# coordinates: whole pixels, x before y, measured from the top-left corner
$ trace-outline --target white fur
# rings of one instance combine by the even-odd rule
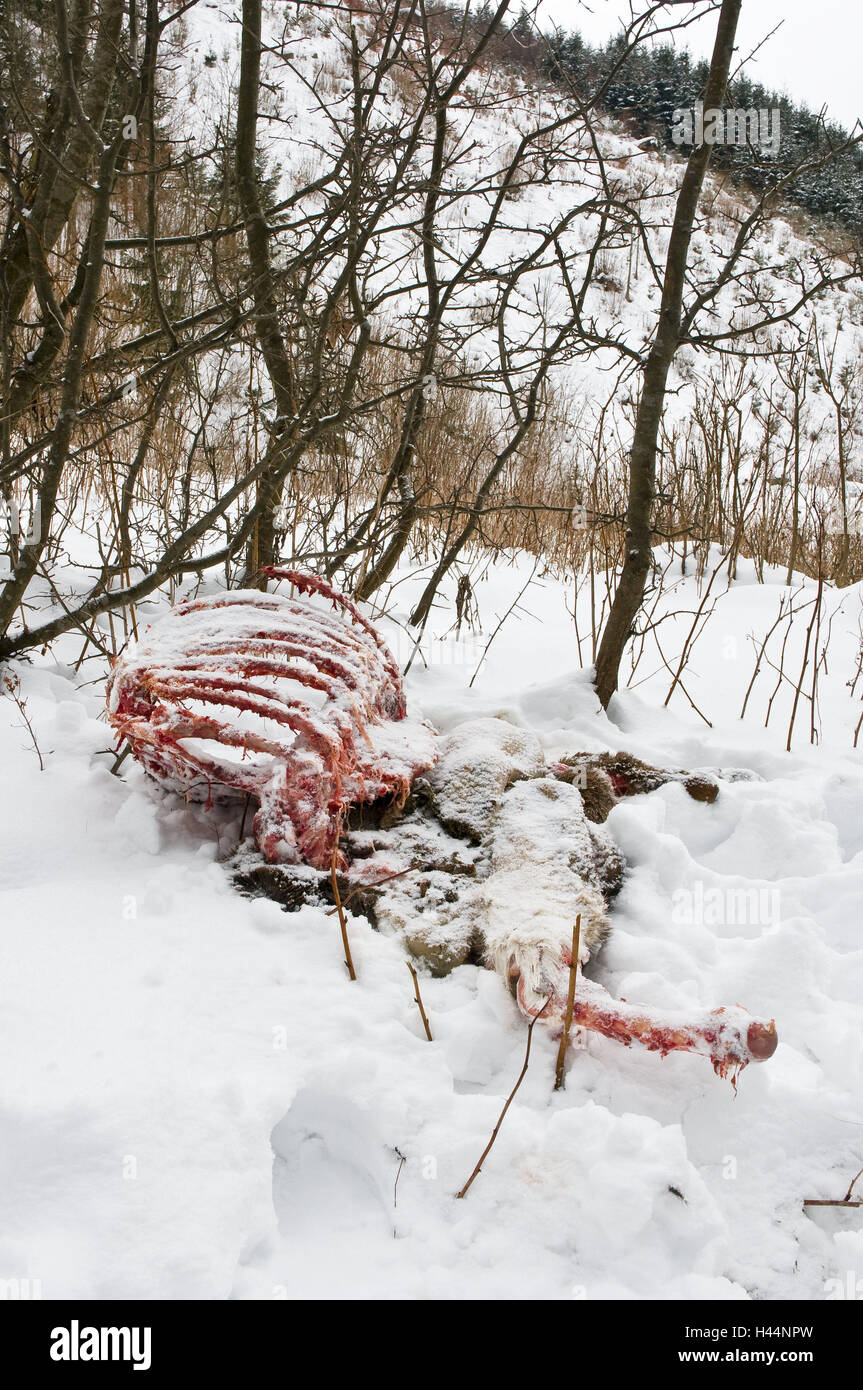
[[[508,980],[519,975],[521,1003],[538,1008],[551,992],[558,995],[569,971],[566,956],[571,950],[573,926],[580,914],[580,961],[584,963],[609,930],[605,903],[596,882],[594,829],[586,820],[579,790],[550,777],[517,783],[505,796],[491,840],[491,874],[474,887],[470,898],[481,922],[488,962]]]

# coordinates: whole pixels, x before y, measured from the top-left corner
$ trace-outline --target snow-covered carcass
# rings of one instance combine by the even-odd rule
[[[276,567],[266,573],[293,586],[297,595],[235,590],[178,604],[116,662],[108,687],[108,719],[145,768],[170,790],[209,803],[240,794],[258,803],[252,830],[262,862],[289,876],[292,866],[312,866],[312,890],[323,892],[335,867],[347,875],[355,902],[382,930],[394,932],[438,974],[468,960],[491,966],[505,978],[525,1015],[562,1029],[570,984],[573,923],[580,919],[579,966],[584,967],[609,933],[608,907],[620,884],[622,865],[614,842],[601,823],[616,800],[677,777],[696,800],[712,801],[719,789],[712,779],[660,772],[623,755],[578,756],[547,765],[536,738],[501,719],[470,720],[443,739],[425,722],[408,718],[400,670],[381,637],[351,599],[320,578]],[[756,1019],[739,1006],[704,1009],[698,1016],[666,1013],[613,998],[598,982],[578,973],[572,1024],[662,1054],[681,1049],[706,1054],[722,1077],[773,1054],[777,1041],[774,1022]],[[352,826],[351,809],[366,804],[387,807],[387,815]],[[246,873],[243,882],[261,886],[261,874]]]

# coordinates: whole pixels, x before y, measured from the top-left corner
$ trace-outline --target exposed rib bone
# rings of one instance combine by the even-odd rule
[[[355,604],[326,581],[294,570],[272,569],[265,573],[332,602],[338,616],[303,598],[239,590],[180,604],[118,660],[108,686],[109,721],[149,772],[175,790],[212,800],[230,789],[256,795],[260,806],[252,824],[258,845],[269,861],[304,861],[322,869],[329,867],[349,805],[389,795],[403,802],[414,776],[435,761],[434,732],[425,724],[405,725],[405,699],[398,668],[388,648]],[[184,745],[190,738],[243,751],[243,762]],[[241,715],[255,716],[276,732],[239,726]],[[206,715],[189,706],[210,706],[223,711],[225,718]],[[255,761],[244,760],[247,753],[262,755]],[[315,695],[304,700],[302,688]]]

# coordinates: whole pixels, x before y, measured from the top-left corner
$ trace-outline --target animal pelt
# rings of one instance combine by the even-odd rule
[[[364,810],[353,818],[344,839],[353,870],[343,889],[381,931],[398,934],[412,953],[424,959],[435,974],[443,974],[467,960],[482,961],[511,977],[515,960],[525,964],[541,943],[559,935],[560,925],[581,912],[584,959],[599,946],[609,931],[607,907],[621,887],[624,866],[611,836],[588,820],[579,788],[547,774],[540,747],[534,736],[498,718],[466,722],[442,740],[436,766],[414,781],[413,792],[400,814]],[[250,865],[245,858],[240,874],[241,887],[260,892],[265,875],[268,893],[287,903],[300,901],[313,883],[306,872],[300,895],[293,869]],[[321,876],[315,886],[326,897],[328,884]],[[505,965],[508,941],[512,961]]]
[[[719,793],[718,783],[712,775],[689,773],[656,768],[625,752],[603,754],[576,753],[564,756],[549,768],[555,777],[578,786],[581,791],[586,813],[595,823],[603,823],[615,804],[623,797],[651,792],[670,782],[680,783],[694,800],[712,805]]]
[[[625,755],[581,755],[547,766],[536,738],[498,718],[466,722],[440,741],[436,765],[414,780],[411,796],[398,816],[367,809],[350,823],[343,838],[351,869],[339,890],[382,931],[394,935],[437,976],[467,962],[482,963],[498,972],[512,989],[524,1014],[560,1024],[565,1004],[574,922],[580,923],[579,962],[585,967],[610,932],[608,909],[623,882],[624,866],[610,833],[600,824],[621,795],[651,790],[669,780],[709,784],[714,800],[720,788],[712,779],[661,772]],[[695,1018],[664,1015],[613,999],[597,983],[584,979],[579,987],[574,1020],[617,1040],[664,1052],[679,1049],[704,1052],[722,1076],[773,1052],[776,1030],[736,1008],[704,1011]],[[266,865],[267,874],[291,875],[291,869]],[[243,886],[254,891],[253,878],[246,872]],[[318,887],[324,895],[328,886],[321,875]],[[276,891],[283,902],[291,895]]]

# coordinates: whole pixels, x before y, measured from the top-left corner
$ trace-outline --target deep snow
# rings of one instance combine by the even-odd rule
[[[614,701],[611,720],[597,711],[587,672],[578,671],[565,587],[537,580],[497,635],[472,689],[466,689],[486,638],[430,640],[408,676],[409,706],[444,730],[475,716],[502,715],[537,734],[547,754],[618,747],[672,768],[747,767],[764,780],[725,783],[714,806],[694,804],[678,784],[618,805],[606,824],[629,866],[596,974],[615,995],[671,1008],[736,1003],[777,1020],[781,1045],[771,1062],[744,1071],[737,1096],[699,1056],[642,1054],[596,1036],[571,1058],[565,1092],[552,1093],[555,1043],[537,1027],[530,1068],[483,1170],[464,1202],[453,1197],[473,1168],[522,1065],[527,1027],[499,977],[469,965],[421,985],[435,1040],[426,1042],[401,946],[356,917],[349,922],[358,983],[347,980],[335,918],[310,907],[293,914],[237,895],[221,862],[234,848],[238,824],[167,796],[128,760],[112,777],[103,674],[92,661],[72,678],[79,638],[15,668],[47,767],[43,774],[13,701],[0,700],[0,754],[4,771],[0,872],[3,1164],[0,1185],[0,1278],[40,1280],[43,1297],[736,1298],[827,1298],[863,1267],[860,1213],[807,1217],[803,1197],[840,1196],[863,1159],[863,959],[858,915],[863,875],[863,767],[850,742],[860,697],[849,698],[860,591],[844,590],[821,699],[826,746],[810,749],[806,719],[786,754],[787,702],[763,730],[763,704],[736,718],[753,665],[746,632],[764,633],[774,617],[779,587],[748,582],[745,574],[725,595],[693,655],[693,681],[711,730],[677,693],[666,710],[667,670]],[[476,586],[483,627],[490,634],[531,571],[519,557]],[[402,619],[420,578],[395,590]],[[405,657],[394,621],[382,625]]]

